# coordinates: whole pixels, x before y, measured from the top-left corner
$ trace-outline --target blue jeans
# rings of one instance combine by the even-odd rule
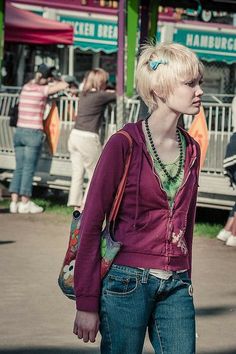
[[[32,194],[32,185],[34,174],[36,169],[44,139],[44,131],[36,129],[24,128],[17,127],[14,137],[14,146],[15,152],[16,166],[11,183],[9,189],[10,193],[17,193],[17,194],[30,197]]]
[[[143,348],[146,330],[148,329],[150,340],[156,354],[195,354],[195,311],[193,303],[192,288],[191,281],[188,277],[187,272],[181,273],[174,272],[173,276],[167,280],[160,279],[149,274],[149,270],[144,270],[123,266],[113,265],[108,274],[103,281],[100,310],[100,317],[101,321],[100,330],[102,336],[101,349],[101,354],[141,354]]]

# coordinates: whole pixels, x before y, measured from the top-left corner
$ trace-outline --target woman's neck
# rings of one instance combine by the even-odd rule
[[[176,139],[176,133],[177,125],[180,114],[166,109],[164,109],[159,108],[153,112],[148,119],[149,123],[149,126],[154,140],[158,139],[160,141],[167,139]]]

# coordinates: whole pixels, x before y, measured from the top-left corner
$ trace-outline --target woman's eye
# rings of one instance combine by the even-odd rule
[[[194,84],[194,81],[189,81],[191,82],[187,82],[186,85],[191,86],[195,85]]]

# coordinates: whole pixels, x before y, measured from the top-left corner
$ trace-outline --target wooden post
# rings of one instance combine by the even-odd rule
[[[4,39],[4,18],[5,2],[4,0],[0,0],[0,85],[1,87],[2,77],[2,65],[3,57]]]

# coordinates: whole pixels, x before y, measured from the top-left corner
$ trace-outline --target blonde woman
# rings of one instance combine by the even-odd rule
[[[96,68],[87,73],[85,78],[82,92],[79,101],[78,113],[74,128],[71,133],[68,142],[68,149],[69,149],[72,166],[72,176],[68,202],[68,206],[72,206],[76,210],[82,210],[83,208],[92,175],[101,152],[101,145],[99,135],[99,130],[101,126],[106,105],[110,102],[115,101],[116,95],[114,91],[106,90],[109,74],[104,70],[100,68]],[[85,172],[87,173],[88,181],[85,193],[83,191],[84,176]]]
[[[197,57],[190,49],[178,44],[161,44],[157,45],[146,45],[141,53],[137,67],[136,78],[136,87],[141,97],[149,109],[149,116],[143,121],[127,124],[124,128],[133,138],[133,152],[125,189],[114,232],[114,239],[122,243],[122,247],[105,278],[101,282],[100,275],[100,263],[99,236],[104,218],[109,213],[116,190],[122,176],[129,147],[127,139],[120,134],[114,134],[107,143],[94,173],[84,210],[81,227],[81,241],[75,265],[75,287],[77,311],[74,326],[74,333],[85,342],[94,342],[99,328],[101,335],[101,354],[141,354],[147,328],[151,342],[156,354],[195,354],[195,315],[191,277],[191,263],[193,230],[195,215],[198,181],[200,153],[199,146],[183,129],[176,126],[180,114],[196,115],[200,110],[202,91],[201,87],[203,68]]]

